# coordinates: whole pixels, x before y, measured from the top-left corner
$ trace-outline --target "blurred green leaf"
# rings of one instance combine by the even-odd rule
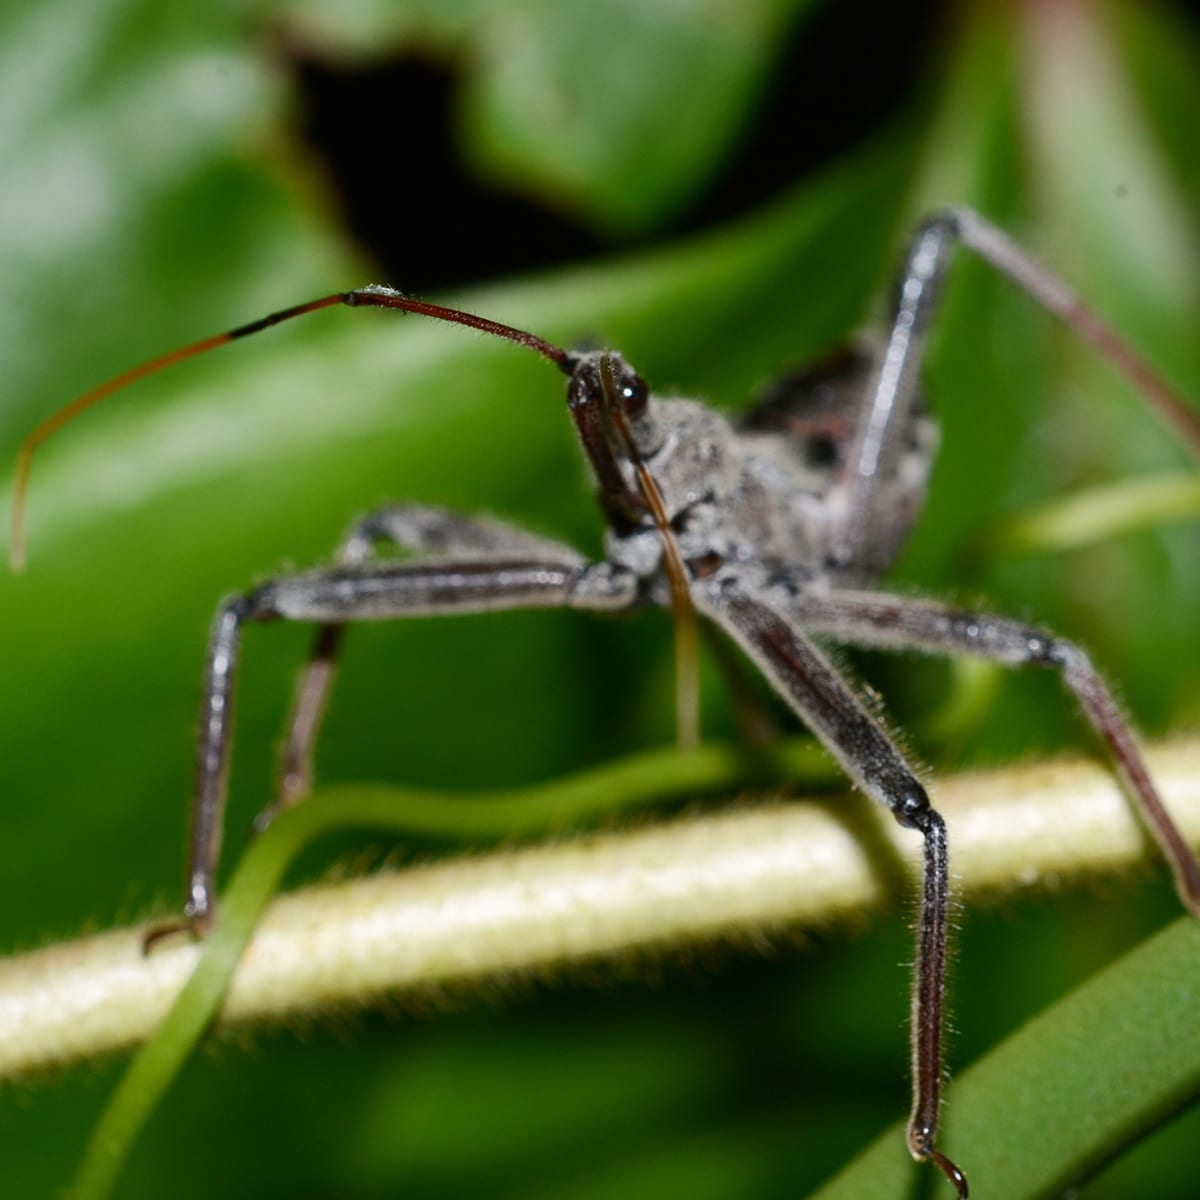
[[[980,1191],[1019,1200],[1064,1196],[1104,1166],[1117,1152],[1155,1128],[1200,1094],[1200,975],[1194,966],[1200,951],[1200,924],[1186,916],[1027,1024],[958,1078],[943,1149],[960,1163],[973,1163],[972,1179],[984,1183]],[[814,1195],[813,1200],[879,1200],[912,1196],[915,1173],[934,1170],[905,1160],[903,1128],[899,1123],[842,1173]]]
[[[791,30],[817,4],[815,0],[681,0],[649,5],[632,0],[603,0],[571,5],[548,0],[488,2],[322,5],[296,0],[287,10],[311,36],[332,40],[342,53],[377,59],[385,48],[411,47],[451,64],[459,75],[459,124],[464,153],[477,173],[514,192],[536,195],[611,237],[660,229],[690,201],[718,169],[760,101]]]
[[[687,203],[765,94],[776,49],[802,6],[742,6],[666,45],[668,19],[688,20],[690,4],[621,17],[622,6],[381,3],[174,7],[133,0],[11,2],[0,14],[0,256],[7,293],[0,329],[5,385],[0,431],[7,446],[73,394],[167,347],[371,276],[331,220],[291,129],[296,105],[266,34],[292,21],[330,52],[464,54],[465,136],[516,189],[579,206],[612,231],[650,228]],[[215,599],[285,565],[324,559],[352,514],[396,497],[487,509],[599,550],[598,525],[552,373],[512,348],[382,315],[342,312],[266,335],[134,389],[50,444],[34,465],[29,575],[0,583],[6,779],[0,932],[12,947],[174,903],[201,648]],[[346,1039],[264,1037],[250,1059],[230,1048],[194,1065],[153,1125],[124,1188],[127,1196],[490,1195],[630,1194],[633,1180],[661,1195],[795,1195],[816,1184],[907,1104],[902,1030],[908,934],[897,920],[854,946],[668,965],[655,989],[609,980],[610,992],[524,993],[516,1002],[425,1022],[363,1019]],[[622,348],[657,386],[736,404],[778,368],[847,336],[885,286],[908,218],[945,201],[978,205],[1067,275],[1191,395],[1197,392],[1196,155],[1200,65],[1193,29],[1154,5],[957,6],[933,45],[921,94],[869,145],[740,226],[678,246],[530,280],[510,280],[452,299],[566,342],[598,337]],[[1141,531],[1053,561],[992,559],[965,573],[960,554],[983,526],[1088,485],[1180,470],[1180,454],[1132,396],[1004,284],[967,262],[954,269],[927,386],[945,431],[927,514],[896,575],[900,585],[1033,615],[1092,647],[1143,726],[1156,731],[1200,717],[1200,535],[1194,525]],[[320,760],[321,775],[452,787],[540,780],[670,738],[669,630],[661,619],[627,624],[521,614],[353,632]],[[967,1060],[1175,910],[1166,890],[1135,889],[997,917],[972,913],[961,942],[955,1063]],[[612,1097],[647,1044],[664,1045],[704,1081],[687,1103],[664,1085],[637,1138],[613,1114],[582,1136],[513,1157],[502,1179],[465,1178],[475,1137],[520,1059],[547,1031],[608,1052],[562,1064],[564,1092]],[[103,1071],[29,1087],[0,1112],[1,1179],[15,1195],[49,1195],[66,1180],[110,1080]],[[305,631],[274,628],[247,637],[227,858],[237,858],[254,801],[266,791],[290,674],[307,649]],[[1053,678],[1008,678],[975,730],[955,729],[959,757],[921,739],[913,749],[937,764],[1048,752],[1080,736]],[[1189,1120],[1172,1147],[1157,1142],[1090,1187],[1089,1198],[1191,1196]],[[915,729],[944,696],[946,674],[936,663],[868,663],[896,724]],[[431,1076],[462,1104],[439,1157],[412,1149],[403,1122]],[[549,94],[573,99],[573,117],[544,125],[520,114]],[[491,34],[526,19],[519,81]],[[406,164],[403,122],[380,136],[380,173]],[[423,237],[416,186],[397,186],[397,219]],[[533,1124],[558,1095],[547,1082],[521,1091]],[[616,82],[602,105],[586,81],[611,70]],[[845,55],[865,52],[867,21]],[[660,79],[628,68],[661,61]]]
[[[510,186],[534,187],[613,232],[629,233],[659,227],[686,204],[719,166],[771,76],[773,61],[785,44],[788,26],[813,0],[760,0],[732,5],[720,0],[699,0],[651,5],[632,0],[612,0],[571,7],[548,0],[533,0],[495,13],[487,52],[464,98],[466,132],[489,173]]]

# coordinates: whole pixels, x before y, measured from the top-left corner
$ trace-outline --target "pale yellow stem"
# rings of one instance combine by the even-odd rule
[[[919,836],[899,829],[886,813],[859,799],[852,802],[757,801],[721,811],[573,841],[450,861],[304,889],[272,903],[239,967],[222,1016],[228,1022],[282,1018],[327,1007],[365,1006],[380,994],[484,982],[516,972],[549,974],[573,963],[633,954],[653,954],[701,939],[744,937],[785,926],[802,929],[876,908],[895,893],[893,866],[911,869],[920,854]],[[933,792],[949,826],[954,874],[966,894],[1054,887],[1078,876],[1112,873],[1154,855],[1107,769],[1097,763],[1075,760],[1015,767],[940,781]],[[143,957],[140,927],[95,935],[11,958],[0,964],[0,1079],[97,1055],[139,1042],[159,1021],[196,960],[197,946],[176,943]],[[1200,738],[1159,745],[1147,757],[1172,813],[1193,845],[1200,842]]]

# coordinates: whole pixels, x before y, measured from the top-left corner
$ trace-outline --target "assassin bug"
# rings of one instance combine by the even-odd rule
[[[12,562],[23,563],[23,509],[34,448],[79,412],[145,375],[289,319],[337,305],[388,308],[462,324],[534,350],[568,376],[568,409],[593,472],[607,525],[606,560],[589,563],[573,549],[497,522],[415,504],[387,507],[354,524],[336,566],[280,576],[220,604],[206,657],[186,898],[179,926],[205,933],[215,918],[214,889],[229,761],[232,703],[241,633],[246,623],[281,619],[316,623],[316,645],[300,684],[285,749],[279,806],[297,802],[310,788],[312,755],[344,626],[351,621],[522,608],[565,607],[612,613],[659,605],[675,612],[680,740],[695,741],[698,723],[695,695],[696,617],[730,636],[860,786],[925,840],[912,1009],[913,1102],[907,1141],[914,1158],[934,1161],[964,1198],[967,1178],[936,1146],[943,1074],[943,1001],[948,942],[949,850],[945,826],[905,756],[813,639],[974,656],[1013,666],[1031,664],[1056,671],[1111,754],[1118,774],[1171,865],[1183,903],[1200,915],[1200,866],[1159,799],[1127,723],[1082,649],[1048,631],[1019,621],[866,589],[896,556],[920,509],[938,437],[917,382],[928,329],[951,251],[960,241],[1065,322],[1134,380],[1163,416],[1199,451],[1200,423],[1190,408],[1068,289],[1000,231],[969,209],[951,209],[925,220],[910,241],[887,338],[878,352],[854,351],[788,380],[738,423],[693,400],[658,398],[616,351],[568,352],[530,333],[377,286],[326,296],[179,349],[126,372],[80,397],[32,433],[20,449],[13,511]],[[373,560],[375,542],[388,542],[413,553],[411,561]]]

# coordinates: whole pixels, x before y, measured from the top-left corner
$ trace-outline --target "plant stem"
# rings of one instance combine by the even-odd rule
[[[918,849],[913,838],[867,802],[832,798],[817,802],[771,800],[563,842],[504,850],[302,889],[272,903],[238,972],[221,1015],[231,1022],[312,1012],[314,1005],[368,1003],[378,991],[400,992],[518,970],[552,972],[566,963],[740,934],[767,925],[822,925],[878,907],[897,895],[897,882]],[[1149,844],[1108,772],[1100,764],[1080,759],[1023,766],[943,780],[935,795],[950,828],[955,879],[966,894],[1057,886],[1086,875],[1110,874],[1150,857]],[[395,832],[532,830],[536,814],[544,830],[612,807],[630,806],[653,787],[659,796],[699,791],[700,766],[734,788],[736,755],[712,746],[689,756],[672,751],[647,758],[650,779],[639,789],[627,762],[513,797],[462,797],[375,787],[331,788],[285,814],[249,849],[223,898],[218,930],[203,948],[215,956],[242,910],[243,888],[268,897],[293,853],[321,833],[357,826]],[[202,947],[176,943],[141,956],[141,926],[99,934],[14,957],[0,965],[0,1079],[70,1063],[132,1045],[153,1031],[193,969]],[[1169,806],[1190,840],[1200,842],[1200,739],[1155,746],[1147,756]]]

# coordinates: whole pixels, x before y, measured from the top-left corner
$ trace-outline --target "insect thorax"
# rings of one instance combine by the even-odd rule
[[[836,572],[829,567],[829,548],[845,492],[843,468],[855,429],[871,362],[862,352],[853,352],[776,381],[748,413],[731,419],[696,401],[655,398],[654,418],[663,435],[660,446],[645,460],[661,492],[683,559],[698,567],[715,558],[804,581],[836,577],[839,582],[868,582],[882,573],[896,557],[921,510],[938,438],[936,424],[922,402],[916,405],[904,443],[893,461],[860,560]],[[658,531],[649,522],[631,531],[610,530],[608,556],[652,583],[661,572],[662,548]]]

